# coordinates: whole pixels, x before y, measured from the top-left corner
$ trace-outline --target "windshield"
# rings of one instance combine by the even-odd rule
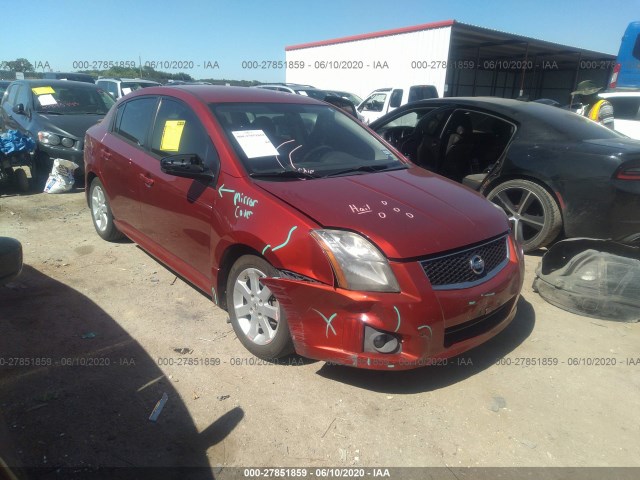
[[[84,88],[70,84],[68,85],[52,87],[51,86],[33,87],[32,91],[35,97],[35,110],[41,113],[68,114],[106,114],[110,108],[115,102],[111,96],[107,94],[104,90],[95,88]]]
[[[310,89],[295,89],[296,93],[300,95],[304,95],[319,100],[323,100],[327,96],[327,92],[323,91],[324,90]]]
[[[534,102],[522,104],[522,111],[531,114],[531,116],[520,118],[515,114],[513,118],[521,122],[528,141],[561,141],[565,140],[580,141],[599,139],[615,139],[624,138],[625,136],[578,114],[555,107]]]
[[[322,177],[332,175],[343,175],[400,168],[406,168],[404,164],[362,126],[347,115],[329,106],[298,104],[214,104],[209,106],[225,131],[236,152],[250,175],[285,179]]]
[[[157,86],[161,85],[157,83],[139,82],[121,82],[121,88],[124,95],[125,95],[133,91],[149,87]]]

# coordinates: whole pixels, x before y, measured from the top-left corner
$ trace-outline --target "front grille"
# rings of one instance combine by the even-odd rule
[[[481,283],[495,276],[508,262],[508,235],[499,238],[483,244],[420,261],[421,265],[433,288],[441,290],[448,289],[468,288]],[[484,263],[484,267],[481,273],[473,270],[471,262],[479,257]]]
[[[456,325],[445,329],[444,338],[444,346],[448,348],[454,344],[478,336],[487,332],[498,325],[507,318],[513,307],[517,297],[513,298],[494,311],[486,315],[478,317],[462,324]]]

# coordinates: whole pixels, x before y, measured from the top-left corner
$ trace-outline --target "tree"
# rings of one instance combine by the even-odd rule
[[[6,61],[2,62],[2,66],[12,72],[34,72],[34,67],[28,60],[24,58],[19,58],[14,61]]]

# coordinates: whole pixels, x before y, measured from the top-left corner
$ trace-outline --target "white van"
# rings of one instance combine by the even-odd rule
[[[364,117],[364,123],[368,124],[379,118],[398,107],[407,103],[420,100],[432,98],[438,98],[438,93],[434,85],[415,85],[414,86],[383,88],[375,90],[357,107],[358,112]]]
[[[623,91],[619,92],[608,92],[600,93],[599,97],[605,99],[611,103],[613,107],[614,121],[614,129],[634,139],[640,139],[640,91]]]

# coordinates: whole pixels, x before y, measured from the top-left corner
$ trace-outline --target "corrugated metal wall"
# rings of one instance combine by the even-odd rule
[[[289,67],[294,66],[296,61],[305,63],[303,68],[286,68],[286,81],[292,83],[310,84],[318,88],[348,91],[364,97],[377,88],[423,84],[435,85],[440,96],[443,96],[446,74],[446,63],[448,59],[451,31],[451,26],[360,40],[290,50],[286,50],[286,60]]]

